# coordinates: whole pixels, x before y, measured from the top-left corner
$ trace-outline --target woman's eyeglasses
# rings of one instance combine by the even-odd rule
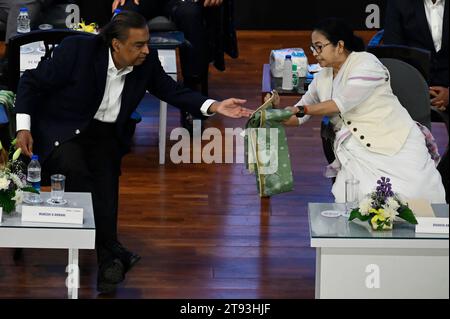
[[[310,49],[313,53],[321,54],[320,53],[322,52],[323,48],[324,48],[328,45],[332,43],[330,42],[327,43],[322,45],[323,44],[314,45],[316,44],[311,44]]]

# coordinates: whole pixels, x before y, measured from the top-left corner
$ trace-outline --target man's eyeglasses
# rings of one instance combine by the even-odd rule
[[[314,45],[316,44],[311,44],[310,49],[313,53],[321,54],[320,53],[322,52],[323,48],[324,48],[328,45],[332,43],[330,42],[327,43],[322,45],[323,44]]]

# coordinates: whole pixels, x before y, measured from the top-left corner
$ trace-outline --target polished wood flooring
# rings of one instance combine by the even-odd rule
[[[172,164],[168,155],[171,147],[177,141],[169,141],[165,165],[158,165],[158,108],[154,100],[146,99],[140,108],[143,118],[137,129],[133,151],[124,158],[120,189],[120,209],[119,226],[120,238],[123,244],[143,257],[141,261],[128,275],[112,298],[314,298],[315,272],[315,250],[310,247],[307,208],[307,202],[329,202],[333,200],[330,193],[331,183],[321,175],[326,161],[323,155],[319,135],[320,119],[314,119],[301,128],[288,128],[287,131],[296,190],[267,199],[260,199],[256,190],[255,177],[247,173],[243,164]],[[260,106],[260,92],[262,65],[268,62],[271,48],[298,47],[308,48],[310,32],[263,32],[241,31],[238,35],[241,57],[235,60],[227,59],[227,70],[223,73],[210,69],[210,96],[219,100],[232,96],[247,99],[249,108]],[[22,260],[14,261],[12,257],[13,249],[0,249],[0,298],[66,298],[65,271],[67,252],[61,250],[25,249]],[[96,290],[96,260],[94,251],[80,251],[81,279],[80,298],[98,298]],[[243,127],[246,120],[231,120],[216,115],[207,122],[207,127],[230,128]],[[179,125],[178,111],[172,106],[169,110],[168,132]],[[444,126],[437,125],[435,129],[441,149],[447,143]],[[296,98],[284,98],[281,104],[288,105],[294,103]],[[373,33],[361,33],[367,41]],[[310,61],[314,61],[307,51]]]

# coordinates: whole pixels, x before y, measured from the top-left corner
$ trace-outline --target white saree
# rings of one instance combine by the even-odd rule
[[[407,114],[401,120],[410,127],[409,133],[401,148],[393,154],[388,154],[372,151],[350,131],[348,126],[344,125],[341,118],[337,115],[331,117],[336,133],[334,148],[336,160],[332,165],[337,171],[336,180],[332,188],[332,192],[336,202],[345,202],[345,179],[355,178],[360,181],[359,194],[360,198],[374,190],[377,180],[383,176],[391,178],[393,190],[408,198],[422,198],[428,200],[432,203],[445,203],[445,192],[440,175],[435,166],[435,162],[431,157],[426,146],[424,135]],[[367,102],[370,98],[373,102],[373,94],[378,94],[375,98],[379,101],[384,99],[389,102],[393,94],[389,84],[389,73],[376,58],[364,52],[362,63],[350,66],[347,61],[361,53],[352,53],[339,71],[335,78],[330,80],[333,84],[323,86],[315,80],[311,84],[307,92],[296,105],[309,105],[332,99],[337,105],[343,118],[350,111],[355,108],[370,108]],[[392,103],[392,108],[402,107],[395,98],[396,103]],[[300,121],[300,125],[309,119],[307,115]],[[393,131],[396,127],[392,122]],[[373,140],[376,136],[369,136]]]

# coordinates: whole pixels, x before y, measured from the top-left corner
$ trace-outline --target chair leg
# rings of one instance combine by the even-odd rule
[[[208,82],[209,70],[209,65],[207,65],[205,70],[202,76],[201,77],[201,84],[200,82],[201,88],[201,92],[204,96],[208,96],[209,86]]]
[[[13,254],[13,259],[14,261],[18,261],[22,259],[23,257],[23,249],[21,248],[15,248]]]

